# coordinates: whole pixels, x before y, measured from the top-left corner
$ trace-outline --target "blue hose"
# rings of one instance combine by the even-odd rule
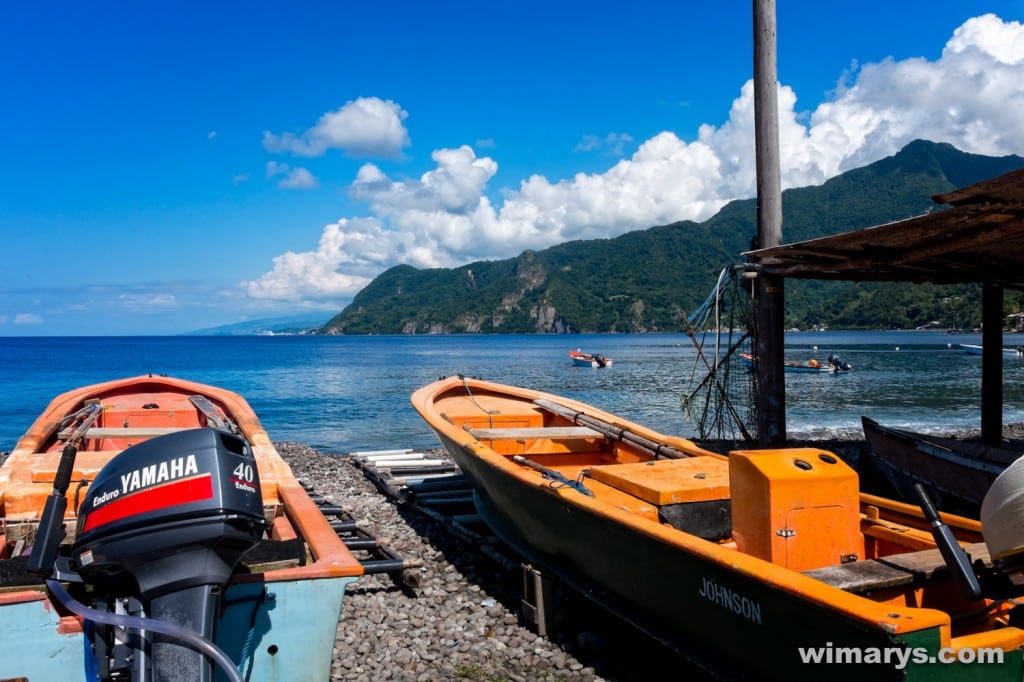
[[[91,608],[74,599],[57,580],[47,579],[46,584],[49,589],[65,607],[75,614],[90,621],[118,627],[152,631],[180,641],[199,651],[214,661],[232,682],[245,682],[231,658],[212,642],[185,628],[169,622],[103,611]]]

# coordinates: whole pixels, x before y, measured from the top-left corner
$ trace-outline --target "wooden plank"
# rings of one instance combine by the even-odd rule
[[[215,428],[224,429],[226,425],[217,408],[206,396],[200,395],[192,395],[189,399],[206,418],[208,423]]]
[[[901,586],[912,583],[914,579],[913,573],[873,560],[868,560],[823,567],[802,572],[803,574],[843,590],[858,593]]]
[[[886,564],[912,573],[920,579],[926,579],[932,577],[940,569],[945,570],[947,566],[938,548],[885,556],[877,560]],[[991,566],[991,561],[987,547],[982,541],[963,547],[973,561],[981,560],[986,566]]]
[[[479,440],[547,439],[569,439],[592,438],[604,438],[601,433],[588,427],[573,426],[575,427],[562,426],[564,427],[530,427],[508,428],[488,428],[466,429],[469,433]]]
[[[940,571],[946,572],[947,567],[938,549],[928,549],[885,556],[878,559],[853,562],[804,571],[803,574],[849,592],[860,593],[926,581],[933,578]],[[985,543],[976,543],[964,547],[973,560],[981,560],[987,565],[992,565]]]
[[[195,427],[94,427],[87,430],[85,438],[89,439],[104,438],[147,438],[180,431]],[[59,436],[63,439],[66,435],[62,432]]]

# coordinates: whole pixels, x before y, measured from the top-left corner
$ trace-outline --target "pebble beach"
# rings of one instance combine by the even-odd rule
[[[666,666],[685,671],[688,664],[652,640],[602,612],[582,598],[569,596],[564,621],[542,638],[519,619],[522,574],[491,557],[443,524],[414,510],[404,510],[400,504],[381,492],[347,456],[327,455],[303,444],[278,442],[276,446],[298,478],[351,515],[404,559],[420,559],[423,565],[413,569],[418,586],[411,588],[387,574],[365,575],[348,587],[340,619],[330,678],[331,682],[393,680],[422,682],[444,680],[489,682],[600,681],[629,681],[650,679]],[[702,680],[699,670],[686,679]]]

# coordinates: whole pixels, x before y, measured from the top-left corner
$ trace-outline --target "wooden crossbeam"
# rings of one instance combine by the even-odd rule
[[[483,440],[547,439],[564,439],[603,438],[603,434],[588,427],[572,426],[563,426],[559,427],[529,427],[507,428],[488,428],[468,429],[469,433],[478,439]]]

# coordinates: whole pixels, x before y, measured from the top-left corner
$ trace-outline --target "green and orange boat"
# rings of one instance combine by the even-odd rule
[[[982,517],[998,528],[990,532],[982,521],[939,513],[924,492],[919,506],[862,493],[856,472],[832,452],[809,447],[713,453],[684,438],[668,436],[578,401],[524,388],[453,375],[415,390],[410,401],[471,482],[478,511],[494,532],[531,566],[552,575],[717,676],[729,679],[780,680],[828,679],[917,680],[1022,680],[1024,641],[1024,606],[1019,605],[1024,536],[1012,515],[1019,486],[1007,484]]]
[[[165,376],[144,375],[83,387],[57,396],[20,439],[0,469],[0,679],[7,680],[287,681],[328,679],[346,585],[367,572],[278,453],[246,399],[228,390]]]

